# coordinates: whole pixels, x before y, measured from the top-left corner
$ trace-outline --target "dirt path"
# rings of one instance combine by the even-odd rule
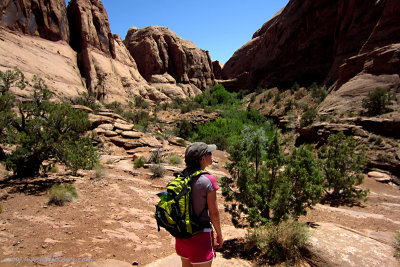
[[[0,216],[0,266],[31,266],[35,263],[42,266],[51,261],[57,266],[70,266],[72,260],[79,261],[72,264],[78,266],[87,266],[90,261],[113,259],[130,263],[136,263],[140,266],[153,263],[174,253],[174,239],[164,231],[158,232],[155,221],[152,216],[157,198],[156,193],[162,191],[168,181],[172,179],[173,166],[164,178],[153,179],[148,169],[133,170],[131,160],[125,157],[110,164],[105,164],[107,173],[104,178],[96,179],[93,171],[82,172],[80,177],[66,176],[62,169],[58,174],[52,174],[46,179],[37,179],[29,184],[24,181],[16,181],[0,184],[3,198],[0,202],[4,209]],[[396,230],[400,229],[400,192],[398,187],[379,183],[367,177],[364,186],[371,189],[369,200],[360,207],[342,207],[334,208],[324,205],[319,205],[301,220],[315,222],[332,222],[364,233],[389,243]],[[53,181],[73,181],[79,193],[79,199],[63,207],[52,206],[47,204],[46,190]],[[222,211],[222,224],[226,227],[232,227],[229,215]],[[209,169],[218,177],[225,173],[223,169],[217,167]],[[228,228],[225,235],[226,239],[235,237],[236,233],[232,228]],[[220,210],[223,211],[223,200],[220,193],[218,194]],[[224,159],[221,153],[220,163]]]

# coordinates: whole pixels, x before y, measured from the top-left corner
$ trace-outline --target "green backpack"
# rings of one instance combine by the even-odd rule
[[[158,230],[159,232],[161,227],[165,228],[172,236],[180,238],[187,238],[203,231],[204,228],[211,227],[211,224],[202,224],[198,223],[192,210],[191,189],[191,184],[192,178],[194,178],[204,174],[209,174],[205,171],[197,171],[189,176],[185,176],[181,173],[174,173],[175,179],[168,183],[167,190],[157,194],[160,198],[160,200],[156,206],[155,217],[157,222]],[[206,207],[200,215],[206,210]]]

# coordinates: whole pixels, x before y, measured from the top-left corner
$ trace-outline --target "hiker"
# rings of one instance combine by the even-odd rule
[[[215,178],[208,174],[204,174],[192,179],[192,195],[193,211],[200,223],[210,225],[200,233],[188,238],[176,238],[176,252],[181,257],[182,267],[194,266],[212,266],[212,260],[216,257],[214,246],[214,232],[212,226],[216,232],[216,247],[221,248],[223,243],[223,239],[221,230],[220,219],[217,202],[216,191],[219,188]],[[200,142],[195,142],[188,146],[185,153],[186,168],[183,172],[186,176],[200,170],[204,170],[208,166],[212,164],[212,151],[216,150],[216,145],[210,145]]]

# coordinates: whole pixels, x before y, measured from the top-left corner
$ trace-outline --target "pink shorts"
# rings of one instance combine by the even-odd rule
[[[216,256],[214,246],[214,239],[213,232],[204,232],[195,235],[189,238],[176,238],[176,251],[178,255],[185,259],[189,259],[191,264],[200,264],[209,262],[213,260]]]

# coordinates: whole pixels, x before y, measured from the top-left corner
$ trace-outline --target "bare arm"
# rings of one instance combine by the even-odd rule
[[[222,231],[221,230],[220,217],[217,202],[217,197],[216,192],[215,190],[210,193],[207,194],[207,203],[209,211],[210,218],[217,235],[217,248],[221,248],[223,243]]]

